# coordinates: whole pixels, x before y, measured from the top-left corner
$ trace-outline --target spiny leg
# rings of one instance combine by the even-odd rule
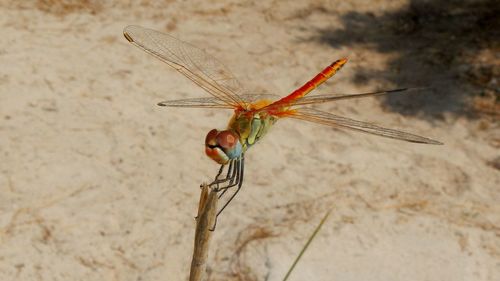
[[[219,189],[218,185],[229,181],[233,181],[235,176],[235,173],[234,164],[236,160],[236,159],[229,161],[229,165],[227,173],[225,178],[221,179],[219,179],[219,177],[222,173],[225,166],[226,165],[222,165],[214,181],[209,184],[210,187],[214,186],[212,185],[217,185],[217,189]]]
[[[227,173],[226,175],[226,179],[230,178],[230,176],[232,173],[234,162],[234,160],[231,160],[229,164]]]
[[[235,163],[237,168],[235,169],[237,172],[236,176],[236,180],[233,184],[231,179],[231,185],[229,185],[224,187],[223,186],[224,190],[220,196],[219,194],[219,199],[229,188],[237,185],[238,186],[236,191],[235,192],[224,205],[218,212],[216,215],[213,227],[208,230],[213,231],[214,231],[217,223],[218,217],[234,198],[241,188],[242,187],[244,170],[244,155],[241,155],[243,156],[237,160],[239,161]]]
[[[219,184],[228,183],[227,185],[231,185],[237,175],[238,167],[238,159],[234,159],[229,162],[229,166],[227,172],[226,177],[222,179],[218,179],[218,178],[209,184],[208,186],[212,187],[212,186],[216,185],[215,191],[219,191],[228,188],[227,186],[219,187]],[[219,173],[219,177],[220,175],[222,173]]]
[[[217,181],[219,176],[222,174],[223,170],[225,165],[221,165],[221,166],[216,176],[215,175],[215,180],[213,181]]]
[[[219,180],[218,178],[222,173],[225,165],[221,165],[217,174],[215,177],[215,180],[211,182],[208,186],[210,187],[217,184]],[[204,185],[200,185],[200,189],[202,186]]]
[[[225,178],[223,179],[218,179],[219,177],[223,172],[223,170],[225,166],[225,164],[221,166],[213,182],[209,184],[209,187],[212,187],[213,185],[217,185],[217,188],[215,188],[215,191],[219,191],[220,189],[218,185],[225,182],[229,181],[231,184],[234,180],[235,174],[236,169],[232,169],[234,168],[234,159],[229,162],[228,170]],[[200,184],[200,188],[204,187]],[[197,216],[194,218],[196,219],[199,217]]]
[[[244,155],[242,155],[240,162],[239,160],[240,165],[240,169],[239,174],[237,177],[237,181],[232,185],[224,188],[226,188],[226,189],[233,186],[238,186],[237,189],[225,204],[219,211],[216,216],[217,218],[222,212],[229,204],[234,198],[240,190],[242,186],[244,173]]]
[[[239,174],[240,174],[239,171],[241,167],[241,159],[243,158],[239,157],[241,158],[236,159],[235,163],[237,164],[237,169],[236,167],[231,178],[229,182],[229,187],[235,186],[235,184],[233,184],[235,181],[238,182]]]
[[[219,185],[219,184],[224,183],[232,179],[233,176],[234,178],[233,172],[234,162],[236,161],[232,160],[229,163],[229,164],[226,176],[225,178],[220,180],[217,179],[210,185],[214,184],[218,185],[217,186],[216,190],[218,191],[220,190]]]
[[[236,183],[239,181],[240,171],[240,159],[236,159],[235,161],[235,165],[233,173],[230,178],[229,181],[228,185],[220,188],[219,191],[222,190],[221,194],[219,195],[219,199],[226,193],[228,189],[238,184]]]

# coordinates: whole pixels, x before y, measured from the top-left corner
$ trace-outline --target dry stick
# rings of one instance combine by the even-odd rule
[[[210,229],[214,226],[217,210],[217,206],[218,196],[217,192],[203,184],[200,196],[196,227],[194,248],[189,281],[201,281],[206,279],[206,269],[209,245],[212,232]]]

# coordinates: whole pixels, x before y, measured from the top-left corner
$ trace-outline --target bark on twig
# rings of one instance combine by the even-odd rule
[[[209,244],[212,232],[211,230],[214,225],[217,211],[218,194],[206,185],[203,185],[200,196],[196,227],[194,248],[189,281],[199,281],[206,280],[207,276],[206,270]]]

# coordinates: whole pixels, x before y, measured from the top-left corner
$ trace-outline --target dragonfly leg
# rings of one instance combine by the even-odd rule
[[[221,166],[215,178],[215,181],[217,181],[219,177],[222,173],[225,165],[221,165]]]
[[[238,186],[236,190],[229,199],[224,205],[218,212],[216,215],[215,221],[213,227],[209,230],[214,231],[217,223],[218,216],[222,213],[222,212],[229,204],[235,197],[240,190],[242,186],[243,182],[244,168],[244,155],[242,155],[242,156],[239,160],[238,158],[237,167],[237,171],[236,178],[235,182],[231,181],[229,185],[224,187],[223,186],[224,190],[223,192],[219,197],[223,195],[229,188],[234,186]]]
[[[211,187],[215,185],[218,186],[214,189],[217,191],[224,190],[228,188],[234,181],[237,174],[239,162],[239,159],[235,159],[230,161],[227,173],[225,178],[221,179],[218,179],[218,178],[208,185]],[[226,183],[229,182],[227,186],[219,187],[220,184]],[[222,173],[219,173],[219,177],[220,175]]]
[[[208,185],[211,187],[214,185],[219,185],[217,184],[223,183],[227,181],[228,181],[229,174],[231,170],[233,165],[233,161],[230,161],[229,164],[228,173],[225,178],[219,179],[220,176],[223,172],[225,165],[226,164],[222,165],[221,166],[214,180]]]
[[[219,177],[222,173],[224,169],[224,166],[226,165],[221,165],[217,174],[215,177],[214,181],[213,181],[207,186],[212,187],[214,185],[218,185],[220,183],[225,181],[225,179],[221,180],[218,179]],[[204,185],[200,185],[200,189],[202,186]]]
[[[232,174],[235,161],[233,160],[231,161],[230,162],[228,168],[228,170],[226,175],[226,179],[230,178],[230,177]]]
[[[236,185],[234,181],[238,182],[239,181],[240,169],[240,159],[236,159],[235,162],[234,169],[232,174],[229,178],[228,176],[228,183],[227,185],[220,188],[219,187],[219,191],[222,191],[220,195],[219,194],[219,199],[226,193],[228,189]]]
[[[233,170],[234,172],[233,166],[234,162],[232,159],[229,164],[227,174],[225,178],[223,179],[218,179],[219,177],[223,172],[224,166],[226,165],[221,165],[221,166],[213,182],[209,184],[209,187],[213,187],[211,186],[216,185],[218,186],[215,188],[215,191],[219,191],[220,189],[218,185],[229,180],[232,180],[229,182],[232,182],[234,175],[231,176],[231,172],[232,173],[234,174]],[[200,188],[204,187],[202,186],[204,185],[200,185]],[[199,217],[197,216],[194,218],[196,219]],[[220,199],[220,194],[219,197]]]
[[[242,186],[243,182],[244,170],[244,155],[242,155],[241,160],[238,162],[240,163],[239,168],[239,172],[237,176],[237,179],[235,183],[226,187],[225,186],[226,190],[231,187],[236,185],[238,186],[236,190],[233,194],[225,204],[218,212],[216,216],[217,218],[222,212],[229,204],[234,198],[240,190]]]

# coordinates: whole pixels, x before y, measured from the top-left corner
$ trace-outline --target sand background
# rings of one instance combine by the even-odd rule
[[[212,128],[223,128],[230,116],[229,110],[167,109],[154,105],[161,100],[207,95],[159,61],[129,44],[121,35],[125,25],[136,24],[167,32],[208,51],[234,71],[249,88],[285,96],[335,59],[348,56],[350,61],[333,79],[318,89],[316,93],[351,93],[408,86],[433,86],[429,93],[337,102],[320,106],[333,113],[402,129],[440,140],[445,146],[423,146],[349,132],[294,120],[281,120],[263,141],[247,153],[244,189],[219,220],[210,252],[210,280],[280,280],[326,210],[333,208],[332,215],[289,280],[500,280],[500,131],[498,127],[498,79],[499,69],[498,4],[493,1],[248,1],[42,1],[0,1],[0,280],[186,280],[189,270],[200,182],[211,180],[219,167],[203,154],[204,135]]]

